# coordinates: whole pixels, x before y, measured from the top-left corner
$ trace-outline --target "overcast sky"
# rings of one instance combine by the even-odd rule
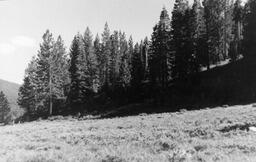
[[[77,32],[83,33],[88,25],[95,36],[97,32],[102,33],[106,21],[107,21],[111,30],[118,29],[127,32],[127,37],[132,34],[135,41],[138,41],[146,36],[150,37],[154,25],[159,19],[160,13],[164,5],[167,8],[170,14],[175,0],[5,0],[0,2],[0,78],[17,83],[22,83],[24,71],[32,56],[37,54],[42,35],[48,29],[54,34],[55,38],[59,35],[62,35],[68,50],[72,39]]]

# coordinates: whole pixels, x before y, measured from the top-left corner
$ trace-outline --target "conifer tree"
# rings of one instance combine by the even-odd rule
[[[43,36],[43,41],[40,46],[40,51],[39,49],[37,57],[36,80],[37,78],[35,87],[37,95],[37,105],[40,110],[41,111],[46,114],[48,110],[48,115],[52,115],[53,111],[53,103],[55,99],[62,98],[64,97],[64,84],[67,84],[68,82],[67,64],[66,55],[64,44],[62,39],[60,35],[55,43],[53,36],[48,29]]]
[[[46,115],[47,111],[51,114],[52,108],[52,102],[51,98],[52,98],[51,94],[52,86],[51,82],[52,80],[50,58],[52,57],[54,49],[54,40],[52,35],[48,29],[45,34],[43,36],[43,41],[40,45],[40,50],[38,51],[37,60],[37,67],[36,76],[37,80],[36,83],[37,99],[36,99],[38,103],[37,104],[38,109],[44,113],[45,113]]]
[[[71,45],[70,52],[70,65],[69,69],[70,77],[70,89],[68,97],[68,103],[73,113],[78,113],[78,112],[82,113],[83,110],[84,94],[82,90],[83,90],[83,88],[81,84],[80,62],[80,59],[82,54],[81,47],[82,39],[80,34],[77,34],[74,38]]]
[[[18,104],[21,108],[25,109],[26,114],[25,114],[28,121],[30,120],[30,116],[31,117],[36,113],[35,109],[36,105],[35,90],[33,85],[30,80],[30,77],[25,75],[24,82],[20,88],[19,87],[18,100]]]
[[[94,43],[94,52],[96,56],[97,68],[97,74],[96,74],[98,86],[98,91],[101,90],[101,89],[104,84],[104,82],[102,78],[105,78],[103,77],[104,73],[103,69],[105,62],[104,64],[104,59],[102,53],[102,49],[99,36],[98,33],[96,36],[93,45]]]
[[[141,57],[140,45],[137,43],[136,42],[134,49],[132,57],[132,61],[131,78],[131,85],[133,88],[138,90],[139,86],[140,87],[143,76],[142,73],[142,67],[143,69]]]
[[[205,0],[203,1],[204,9],[204,16],[206,24],[207,39],[209,55],[209,59],[211,64],[216,64],[222,60],[226,57],[224,53],[225,51],[225,54],[227,50],[223,50],[224,48],[222,47],[226,47],[226,42],[222,39],[224,39],[223,36],[225,35],[226,38],[226,34],[224,34],[223,35],[223,30],[226,27],[224,22],[225,18],[225,7],[226,1],[210,0]],[[224,44],[222,43],[225,42]]]
[[[0,123],[6,122],[8,115],[10,111],[10,108],[9,103],[4,93],[1,91],[0,94]]]
[[[129,67],[129,57],[128,42],[127,42],[125,33],[119,33],[120,45],[120,59],[119,76],[119,82],[122,87],[127,87],[129,84],[131,79],[131,75]]]
[[[192,53],[191,54],[189,33],[190,34],[188,25],[189,15],[189,10],[188,1],[186,0],[176,0],[172,14],[172,33],[174,49],[175,53],[174,60],[174,64],[172,76],[174,78],[183,78],[187,76],[189,68],[189,59]]]
[[[184,67],[185,76],[189,74],[191,74],[195,73],[199,71],[198,58],[194,50],[194,34],[193,23],[195,22],[191,22],[191,9],[189,8],[187,8],[185,12],[185,14],[183,18],[184,19],[183,38],[183,50],[182,50],[184,62],[183,68]]]
[[[30,117],[37,115],[37,108],[36,110],[37,105],[37,101],[36,101],[38,94],[36,89],[37,81],[36,75],[37,69],[37,62],[35,55],[31,60],[27,67],[25,71],[25,76],[23,82],[23,83],[19,89],[18,98],[18,105],[22,108],[26,110],[26,114],[27,120],[30,120]]]
[[[221,42],[222,48],[222,54],[223,60],[229,59],[228,58],[228,52],[230,49],[230,44],[233,38],[232,27],[234,23],[233,20],[233,0],[232,1],[228,0],[224,0],[222,3],[222,13],[225,15],[223,15],[221,28],[222,32]]]
[[[80,77],[79,76],[80,84],[80,89],[82,93],[82,100],[84,108],[82,111],[89,111],[92,109],[89,105],[91,101],[91,99],[94,93],[98,91],[98,86],[97,69],[97,60],[95,52],[94,54],[93,41],[93,37],[89,28],[87,26],[87,28],[82,39],[81,48],[81,55],[80,55],[78,64]]]
[[[134,50],[134,45],[132,36],[130,36],[128,42],[128,63],[130,74],[132,70],[132,57]]]
[[[147,80],[148,78],[149,67],[148,66],[149,62],[148,64],[149,60],[148,62],[149,54],[149,42],[147,37],[146,37],[143,42],[142,47],[142,52],[141,50],[142,54],[142,58],[143,70],[143,80]]]
[[[115,88],[117,79],[119,74],[120,57],[119,49],[120,49],[119,39],[119,35],[118,31],[114,31],[110,38],[111,46],[111,53],[109,61],[109,75],[108,73],[109,78],[109,82],[112,89]]]
[[[208,67],[210,66],[209,63],[207,49],[207,44],[206,29],[204,15],[204,10],[201,4],[200,0],[194,0],[194,2],[191,11],[190,28],[191,26],[191,37],[193,49],[193,57],[195,61],[195,65],[193,71],[197,72],[197,71],[201,69],[198,68],[206,66]]]
[[[160,85],[162,89],[166,88],[167,87],[167,83],[169,79],[169,72],[171,67],[170,62],[170,43],[171,39],[170,35],[171,27],[170,19],[166,9],[164,7],[163,9],[160,16],[160,20],[158,24],[154,27],[154,31],[152,35],[152,37],[150,49],[151,50],[149,63],[150,67],[151,81],[155,84],[156,84]],[[145,71],[145,67],[144,70],[142,71]]]
[[[242,1],[240,0],[236,0],[236,1],[233,8],[233,20],[234,22],[232,30],[233,37],[233,41],[231,43],[231,49],[229,55],[232,61],[236,61],[239,56],[242,52],[242,38],[243,20],[243,10]]]
[[[65,98],[65,86],[70,83],[68,70],[69,66],[68,61],[68,56],[66,52],[66,47],[65,49],[63,38],[62,40],[61,36],[58,36],[57,40],[54,45],[54,54],[52,60],[52,70],[51,68],[52,74],[52,82],[53,96],[56,98]]]
[[[109,84],[110,76],[109,78],[110,64],[111,48],[110,34],[110,30],[107,23],[106,22],[104,29],[104,31],[102,35],[102,59],[104,63],[102,68],[103,72],[102,79],[101,77],[100,81],[101,79],[104,84],[104,87],[107,88],[108,88]]]
[[[254,0],[248,0],[248,1],[245,7],[245,12],[244,29],[244,36],[243,40],[244,54],[245,57],[255,57],[256,45],[255,47],[256,41],[256,35],[252,33],[255,33],[256,25],[256,1]]]
[[[87,26],[87,28],[84,34],[83,41],[83,45],[82,43],[83,48],[82,52],[83,52],[80,59],[81,69],[79,69],[81,72],[81,82],[83,85],[84,96],[86,96],[94,92],[94,88],[98,86],[94,84],[96,84],[97,76],[96,78],[97,70],[96,72],[97,65],[96,54],[94,53],[93,44],[93,37],[89,28]]]

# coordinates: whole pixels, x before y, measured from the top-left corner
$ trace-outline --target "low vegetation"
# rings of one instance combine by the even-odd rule
[[[213,109],[190,111],[183,110],[179,112],[148,115],[144,114],[129,117],[108,119],[83,119],[71,117],[61,117],[63,116],[52,117],[47,120],[40,120],[28,123],[0,127],[0,139],[1,143],[0,148],[0,161],[19,162],[41,162],[45,161],[49,162],[90,161],[114,162],[137,161],[168,161],[172,162],[181,161],[200,161],[204,162],[219,161],[228,161],[232,162],[249,161],[256,161],[256,132],[249,128],[256,126],[256,108],[252,105],[245,105],[247,106],[220,107]]]

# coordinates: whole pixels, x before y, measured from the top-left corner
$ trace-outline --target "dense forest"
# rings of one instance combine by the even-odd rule
[[[19,91],[18,105],[26,111],[25,116],[26,120],[32,120],[41,117],[45,117],[53,115],[76,115],[95,114],[112,110],[124,105],[135,103],[147,103],[156,107],[169,105],[173,111],[178,109],[184,103],[190,104],[191,96],[198,95],[198,100],[206,99],[205,94],[201,92],[210,90],[200,86],[200,78],[204,76],[215,72],[211,70],[217,65],[221,65],[225,63],[234,64],[244,59],[253,60],[254,56],[256,39],[255,31],[256,27],[256,0],[249,0],[244,6],[240,0],[203,0],[205,1],[195,0],[192,5],[186,0],[175,0],[175,4],[170,17],[165,7],[161,10],[159,22],[153,28],[151,38],[145,38],[139,42],[134,42],[132,37],[127,37],[125,32],[117,30],[111,31],[106,22],[103,33],[93,36],[88,26],[83,34],[77,33],[74,37],[69,50],[65,48],[63,39],[59,35],[56,40],[48,29],[44,34],[38,52],[31,60],[25,72],[24,82]],[[193,92],[187,101],[183,95],[191,92]],[[212,82],[208,84],[216,84]]]

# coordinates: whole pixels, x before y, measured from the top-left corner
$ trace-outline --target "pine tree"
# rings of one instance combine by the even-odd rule
[[[100,41],[99,35],[97,34],[94,41],[94,52],[96,56],[97,68],[97,74],[96,74],[98,86],[98,90],[99,92],[104,84],[103,77],[104,79],[104,73],[103,69],[105,62],[104,64],[104,59],[102,53],[102,47]]]
[[[109,75],[108,73],[109,79],[109,83],[111,88],[113,89],[115,88],[117,84],[116,82],[118,78],[119,72],[119,66],[121,61],[120,60],[120,53],[119,49],[120,49],[119,35],[118,31],[114,31],[114,33],[110,36],[111,48],[111,53],[109,61]]]
[[[119,84],[123,87],[128,87],[131,79],[131,75],[129,67],[129,55],[128,42],[127,42],[125,33],[119,33],[120,45],[120,61],[119,76]]]
[[[36,83],[35,87],[37,92],[37,106],[42,112],[46,114],[47,110],[50,116],[53,112],[53,103],[55,99],[64,98],[64,85],[68,83],[67,63],[66,53],[63,41],[60,35],[55,43],[53,36],[48,29],[43,36],[43,41],[40,46],[40,49],[37,56]]]
[[[190,21],[192,47],[193,49],[193,56],[195,63],[192,70],[196,72],[200,70],[199,68],[202,67],[207,66],[207,67],[211,66],[209,64],[207,49],[207,45],[206,28],[204,16],[204,10],[200,2],[200,0],[194,0],[190,15],[191,16]]]
[[[230,49],[230,44],[232,40],[233,35],[232,31],[233,21],[233,2],[229,0],[224,0],[222,3],[223,6],[222,7],[223,11],[222,11],[224,15],[222,19],[222,23],[221,27],[222,31],[222,43],[221,41],[222,49],[222,56],[225,61],[228,57],[228,52]]]
[[[93,37],[89,28],[87,27],[82,40],[83,41],[82,46],[82,54],[79,60],[80,68],[79,67],[80,77],[80,82],[81,86],[80,88],[83,94],[82,93],[83,97],[85,110],[83,111],[88,111],[90,110],[90,106],[87,104],[90,104],[91,98],[92,97],[94,93],[98,91],[97,74],[97,60],[95,52],[94,54],[93,41]]]
[[[35,91],[34,87],[30,80],[30,78],[31,77],[27,76],[24,78],[24,82],[23,85],[19,88],[18,99],[18,104],[21,108],[25,109],[27,121],[31,120],[30,119],[30,117],[34,116],[35,112],[36,114],[35,108],[36,104]]]
[[[170,19],[166,9],[164,7],[163,9],[160,16],[160,20],[158,24],[154,27],[154,31],[152,35],[152,37],[150,49],[151,53],[150,54],[150,60],[149,60],[151,80],[154,84],[161,85],[159,86],[163,89],[167,87],[167,85],[169,78],[169,73],[171,65],[170,64],[170,43],[171,39],[170,35],[171,27]],[[144,72],[145,70],[145,64],[143,70]]]
[[[86,97],[86,94],[94,92],[94,85],[97,78],[96,76],[97,72],[96,70],[97,66],[97,62],[95,52],[94,54],[93,41],[93,37],[89,28],[87,26],[87,28],[84,34],[83,41],[83,54],[80,60],[81,67],[80,72],[81,70],[81,80],[83,83],[83,87],[85,87],[84,91]]]
[[[54,45],[54,54],[52,60],[52,78],[53,96],[57,98],[65,98],[65,89],[64,91],[65,86],[69,84],[70,83],[68,70],[69,66],[68,61],[68,56],[66,52],[66,49],[64,45],[64,41],[62,40],[61,36],[58,36],[57,40]]]
[[[104,63],[102,68],[103,72],[103,75],[101,79],[104,83],[104,87],[108,89],[110,80],[109,74],[110,68],[109,69],[110,65],[111,48],[110,34],[110,30],[107,23],[106,22],[104,29],[104,31],[102,35],[102,59]]]
[[[143,68],[142,63],[141,56],[140,45],[137,43],[136,42],[134,49],[132,57],[132,61],[131,78],[131,84],[133,88],[138,90],[139,86],[140,87],[143,76],[142,71]]]
[[[146,80],[150,78],[148,78],[149,68],[148,66],[149,62],[148,64],[149,60],[148,62],[149,54],[149,42],[147,37],[146,37],[143,42],[142,47],[142,52],[141,50],[142,54],[142,58],[143,70],[143,80]]]
[[[245,7],[246,11],[245,13],[244,28],[244,36],[243,40],[244,54],[245,57],[255,57],[256,45],[255,47],[256,41],[256,35],[253,33],[255,33],[256,23],[256,1],[254,0],[248,0],[248,1]]]
[[[20,105],[20,107],[26,110],[26,114],[27,120],[30,120],[30,117],[35,117],[33,116],[37,115],[37,96],[39,96],[36,89],[37,81],[37,74],[36,76],[37,68],[37,60],[35,56],[32,58],[25,71],[25,76],[23,81],[24,81],[22,85],[19,90],[18,96],[18,105]]]
[[[80,34],[77,34],[74,38],[71,45],[70,52],[70,68],[69,66],[70,79],[71,83],[70,84],[70,90],[68,96],[68,103],[70,107],[73,110],[70,110],[74,113],[82,112],[83,110],[83,103],[84,99],[81,82],[80,63],[80,59],[82,54],[81,47],[82,39]]]
[[[183,65],[184,67],[185,72],[184,74],[186,75],[195,73],[199,71],[198,58],[194,50],[194,34],[193,23],[195,22],[191,22],[191,9],[189,8],[187,8],[185,12],[184,19],[183,38],[183,56],[184,60],[183,60],[185,64]]]
[[[58,113],[63,112],[63,108],[61,111],[61,106],[65,103],[67,96],[66,88],[70,83],[69,75],[68,70],[69,69],[68,56],[66,52],[66,48],[65,48],[63,39],[59,35],[54,45],[54,49],[53,53],[50,58],[49,63],[50,61],[50,80],[49,84],[50,88],[50,103],[52,108],[50,110],[50,116],[53,112]]]
[[[158,54],[159,50],[158,43],[159,45],[158,38],[158,27],[156,24],[153,29],[153,32],[151,38],[151,43],[149,57],[149,68],[150,76],[150,80],[155,87],[157,83],[157,74],[159,66],[158,67],[159,61]]]
[[[8,121],[7,117],[8,119],[8,115],[10,112],[10,108],[9,103],[4,93],[1,91],[0,94],[0,123],[6,122],[7,119]]]
[[[233,41],[231,43],[230,51],[229,55],[232,61],[236,61],[239,56],[242,52],[242,45],[241,40],[242,42],[242,37],[243,19],[243,10],[242,1],[240,0],[236,0],[236,1],[233,8],[233,22],[234,20],[232,31],[233,37]]]
[[[226,36],[226,34],[223,34],[223,29],[225,29],[225,22],[224,24],[225,16],[225,7],[226,1],[210,0],[204,0],[203,4],[204,6],[204,16],[206,24],[207,39],[209,55],[209,60],[211,64],[216,64],[222,60],[224,60],[226,56],[225,55],[227,54],[223,54],[228,50],[223,50],[227,43],[223,40],[223,36],[227,37]],[[222,43],[225,42],[224,44]]]
[[[191,51],[192,50],[191,45],[189,24],[188,24],[190,19],[188,1],[186,0],[176,0],[172,14],[172,33],[174,49],[175,53],[174,54],[174,64],[172,76],[174,78],[183,78],[187,76],[189,72],[190,63],[189,62],[192,54]]]
[[[52,35],[48,29],[45,34],[43,36],[43,41],[40,45],[40,50],[38,51],[37,60],[37,64],[36,79],[37,77],[36,86],[36,90],[38,95],[36,100],[38,101],[37,106],[39,110],[46,114],[48,110],[51,115],[52,107],[52,102],[51,98],[52,98],[51,94],[52,88],[51,84],[52,80],[51,70],[52,68],[50,63],[51,59],[50,58],[52,57],[54,49],[54,40]]]
[[[132,57],[134,50],[134,45],[132,36],[129,37],[128,46],[128,63],[130,74],[132,70]]]

